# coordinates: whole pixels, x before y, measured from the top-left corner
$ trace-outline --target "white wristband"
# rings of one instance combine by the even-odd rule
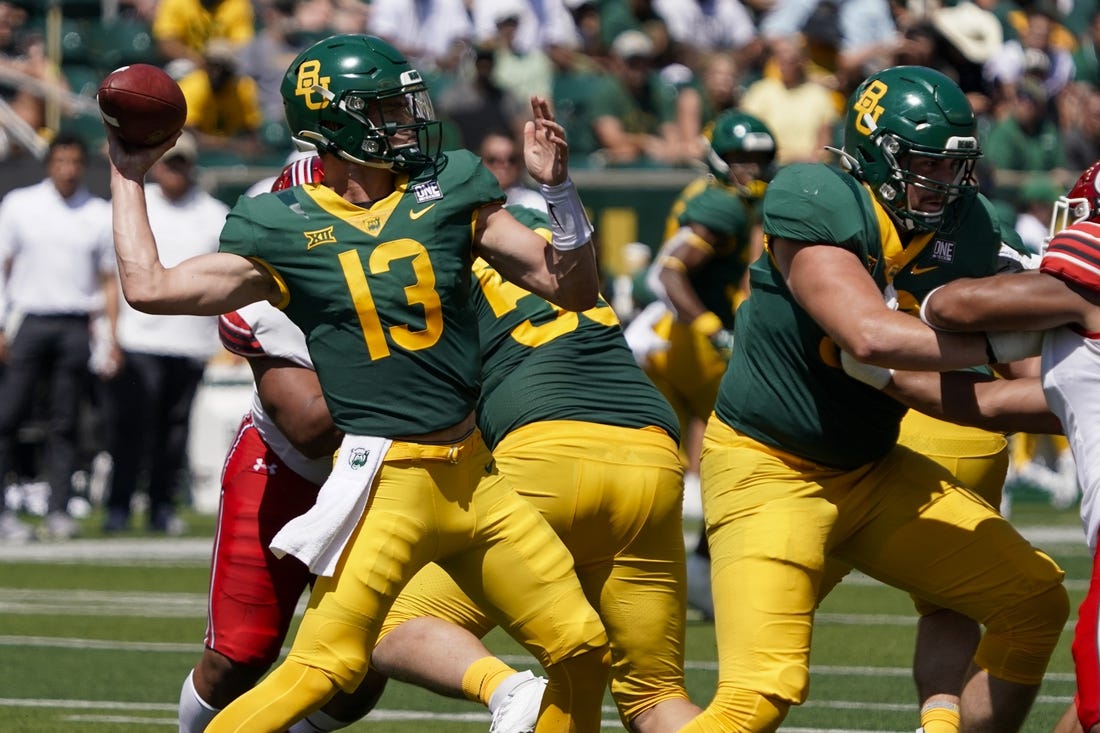
[[[583,246],[590,241],[594,230],[588,218],[572,180],[566,179],[563,183],[551,186],[541,183],[540,189],[548,205],[548,212],[552,234],[551,244],[560,251],[574,250]]]
[[[851,356],[848,352],[841,350],[841,361],[843,369],[847,375],[880,391],[889,384],[895,371],[889,368],[863,363]]]
[[[934,293],[945,286],[941,285],[935,288],[927,294],[921,303],[919,311],[920,320],[927,325],[938,330],[947,330],[938,327],[929,321],[927,316],[926,307]]]
[[[1013,362],[1025,358],[1038,355],[1042,352],[1043,331],[1015,331],[1013,332],[987,332],[986,337],[989,349],[994,359],[993,363],[1001,364]]]

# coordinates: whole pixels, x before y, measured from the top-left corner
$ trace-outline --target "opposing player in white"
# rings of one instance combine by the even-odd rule
[[[1041,331],[1041,369],[1043,390],[1050,408],[1061,421],[1075,460],[1082,494],[1080,509],[1088,546],[1093,556],[1092,582],[1080,608],[1072,647],[1077,679],[1075,702],[1059,722],[1055,733],[1100,732],[1100,565],[1096,558],[1100,520],[1100,160],[1086,170],[1067,195],[1058,199],[1051,224],[1051,234],[1038,271],[953,282],[931,292],[922,304],[922,320],[941,330],[994,332],[1003,339],[1003,332]],[[1039,335],[1020,333],[1017,338],[1034,338],[1038,344]]]

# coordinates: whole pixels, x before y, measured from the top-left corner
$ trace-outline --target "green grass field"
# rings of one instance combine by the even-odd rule
[[[88,539],[55,545],[0,546],[0,733],[174,731],[179,685],[199,653],[205,624],[205,593],[212,518],[191,516],[192,536],[183,539],[128,537],[106,540],[95,538],[98,517],[88,519]],[[915,619],[907,596],[859,576],[849,578],[826,600],[819,615],[812,656],[811,700],[791,712],[782,730],[796,732],[892,731],[911,733],[918,725],[910,667]],[[488,729],[488,715],[480,708],[392,682],[373,716],[349,729],[379,733],[476,732]],[[1012,520],[1063,565],[1075,610],[1086,588],[1090,562],[1078,526],[1076,510],[1056,511],[1036,502],[1016,502]],[[1025,730],[1029,733],[1048,732],[1071,698],[1074,688],[1069,647],[1071,630],[1068,626]],[[687,684],[693,699],[705,706],[715,686],[716,672],[713,626],[693,620],[688,629]],[[496,633],[487,639],[491,648],[519,667],[534,667],[533,661],[506,636]],[[607,699],[603,727],[620,730],[619,720]]]

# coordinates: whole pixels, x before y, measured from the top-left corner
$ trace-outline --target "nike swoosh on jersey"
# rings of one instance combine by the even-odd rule
[[[913,266],[910,271],[910,274],[915,276],[930,272],[938,268],[938,266],[934,265],[933,266],[921,267]]]
[[[410,210],[409,214],[410,220],[416,220],[418,219],[432,209],[437,204],[432,204],[418,211],[414,210]]]

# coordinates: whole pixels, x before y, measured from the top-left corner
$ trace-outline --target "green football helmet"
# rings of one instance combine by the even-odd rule
[[[335,154],[351,162],[374,167],[405,171],[435,162],[439,155],[442,128],[435,116],[426,85],[421,76],[393,46],[379,38],[367,35],[350,34],[329,37],[305,49],[289,66],[281,86],[286,117],[292,137],[299,146]]]
[[[843,150],[839,152],[844,163],[856,177],[867,183],[880,203],[909,230],[931,230],[950,226],[962,205],[972,201],[977,189],[974,173],[975,163],[982,155],[974,112],[966,96],[956,83],[940,72],[922,66],[899,66],[885,69],[870,76],[856,89],[850,100],[844,128]],[[912,171],[915,158],[921,157],[952,161],[949,175],[931,177]],[[940,198],[940,205],[930,212],[911,208],[909,200],[909,187],[931,193]]]
[[[745,196],[758,199],[774,173],[774,162],[776,154],[776,140],[766,124],[754,116],[735,110],[726,110],[704,128],[705,159],[710,172],[721,182],[736,189]],[[757,164],[756,172],[749,177],[737,176],[731,167],[739,164]]]

